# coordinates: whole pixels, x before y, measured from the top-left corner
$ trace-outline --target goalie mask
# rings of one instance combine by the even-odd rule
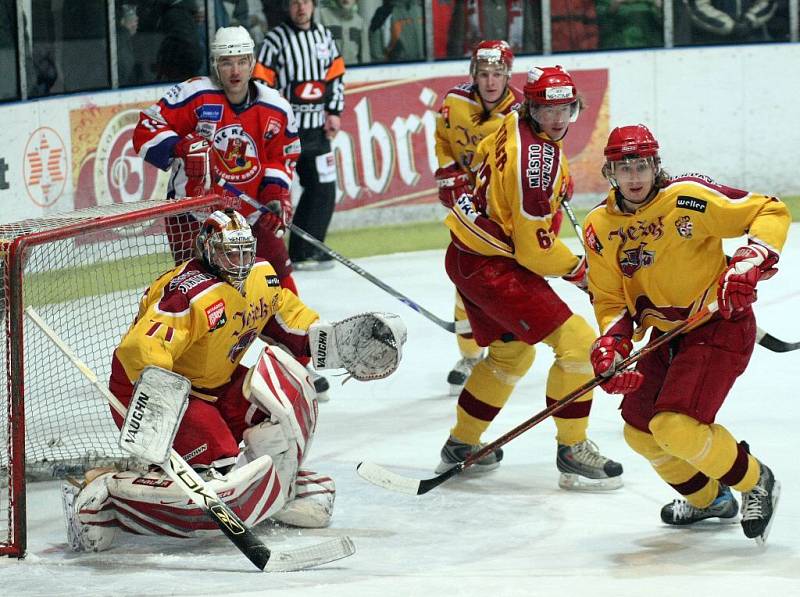
[[[226,209],[222,211],[215,211],[205,220],[196,241],[196,253],[211,272],[219,276],[242,292],[243,284],[249,274],[255,260],[256,239],[244,217],[233,209]]]

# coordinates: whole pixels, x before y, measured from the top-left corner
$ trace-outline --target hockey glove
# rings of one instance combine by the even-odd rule
[[[173,147],[173,156],[183,161],[185,174],[187,178],[185,193],[186,197],[202,196],[210,191],[212,183],[212,176],[213,156],[212,147],[207,139],[196,133],[189,133]]]
[[[595,340],[591,348],[590,359],[595,375],[608,379],[600,385],[608,394],[626,394],[637,390],[645,377],[639,372],[634,370],[627,370],[617,371],[616,368],[619,363],[630,355],[633,347],[631,340],[625,337],[619,336],[604,335]]]
[[[288,189],[273,183],[265,185],[259,192],[258,197],[259,202],[266,207],[269,213],[264,213],[258,220],[257,225],[260,230],[273,234],[279,238],[283,236],[286,227],[291,220],[293,214],[290,193]]]
[[[585,256],[580,256],[578,263],[572,271],[563,277],[563,279],[577,286],[581,290],[588,293],[588,270],[586,258]]]
[[[459,168],[456,164],[443,168],[436,169],[435,176],[438,187],[438,194],[440,203],[447,208],[452,208],[455,202],[462,194],[471,193],[472,189],[472,182],[469,174]]]
[[[311,325],[308,331],[311,357],[315,369],[345,368],[352,377],[362,381],[385,378],[397,369],[402,355],[402,346],[406,340],[406,326],[396,314],[375,312],[356,315],[341,321],[332,323],[318,321]]]
[[[732,256],[728,268],[721,276],[718,283],[717,294],[720,315],[727,320],[735,313],[748,309],[756,299],[756,285],[758,281],[768,279],[778,272],[774,266],[779,258],[764,247],[756,244],[751,244],[740,248]]]

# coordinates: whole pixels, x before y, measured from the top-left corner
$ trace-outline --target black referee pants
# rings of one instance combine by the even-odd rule
[[[296,169],[303,192],[294,214],[293,223],[319,240],[324,241],[334,211],[336,187],[335,181],[324,183],[320,182],[316,163],[317,157],[331,151],[330,141],[326,138],[323,129],[300,130],[301,152]],[[330,260],[329,256],[323,253],[296,235],[291,234],[289,240],[289,256],[293,262],[300,262],[312,259],[319,261]]]

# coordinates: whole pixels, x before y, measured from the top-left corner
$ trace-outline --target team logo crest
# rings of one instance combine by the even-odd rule
[[[645,250],[646,243],[642,243],[636,248],[622,251],[624,256],[620,259],[620,267],[622,272],[626,277],[631,278],[638,269],[651,266],[654,262],[655,252]]]
[[[228,354],[229,362],[236,362],[237,357],[250,346],[257,336],[257,331],[253,329],[249,329],[242,334],[231,348]]]
[[[56,203],[62,194],[66,181],[66,171],[67,167],[65,145],[58,133],[50,127],[41,127],[31,135],[25,149],[24,167],[26,188],[31,199],[37,206],[48,207]]]
[[[693,231],[693,224],[689,216],[682,216],[674,222],[679,235],[686,239],[691,239]]]
[[[603,246],[600,241],[592,225],[591,224],[585,229],[584,233],[585,243],[587,247],[593,251],[598,255],[602,255]]]
[[[214,136],[214,144],[218,158],[216,162],[220,175],[228,181],[234,183],[242,183],[254,179],[259,173],[261,169],[258,157],[258,148],[253,138],[239,125],[231,125],[219,129]]]
[[[271,139],[280,133],[281,129],[280,122],[276,119],[272,117],[269,117],[267,124],[265,128],[264,138],[268,140]]]

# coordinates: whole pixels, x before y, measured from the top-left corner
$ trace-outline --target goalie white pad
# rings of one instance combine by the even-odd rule
[[[150,365],[145,367],[136,383],[131,401],[120,433],[119,444],[124,450],[148,462],[160,464],[167,461],[177,431],[188,404],[188,397],[191,386],[189,380],[178,374],[159,367]]]
[[[110,545],[108,527],[119,528],[137,534],[182,537],[213,536],[220,533],[219,528],[212,519],[204,515],[201,508],[189,500],[183,490],[178,487],[161,469],[141,475],[133,470],[104,475],[91,482],[72,499],[74,516],[70,522],[66,497],[64,503],[68,521],[68,534],[71,545],[78,544],[82,550],[107,549]],[[246,526],[251,527],[283,509],[286,503],[285,494],[271,458],[266,455],[223,476],[211,470],[208,485],[221,499],[237,513]]]
[[[308,332],[313,364],[316,369],[345,368],[352,377],[361,381],[366,381],[384,378],[394,372],[399,365],[402,355],[402,347],[407,337],[406,328],[400,317],[394,314],[376,312],[356,315],[338,322],[329,323],[318,321],[311,325]]]

